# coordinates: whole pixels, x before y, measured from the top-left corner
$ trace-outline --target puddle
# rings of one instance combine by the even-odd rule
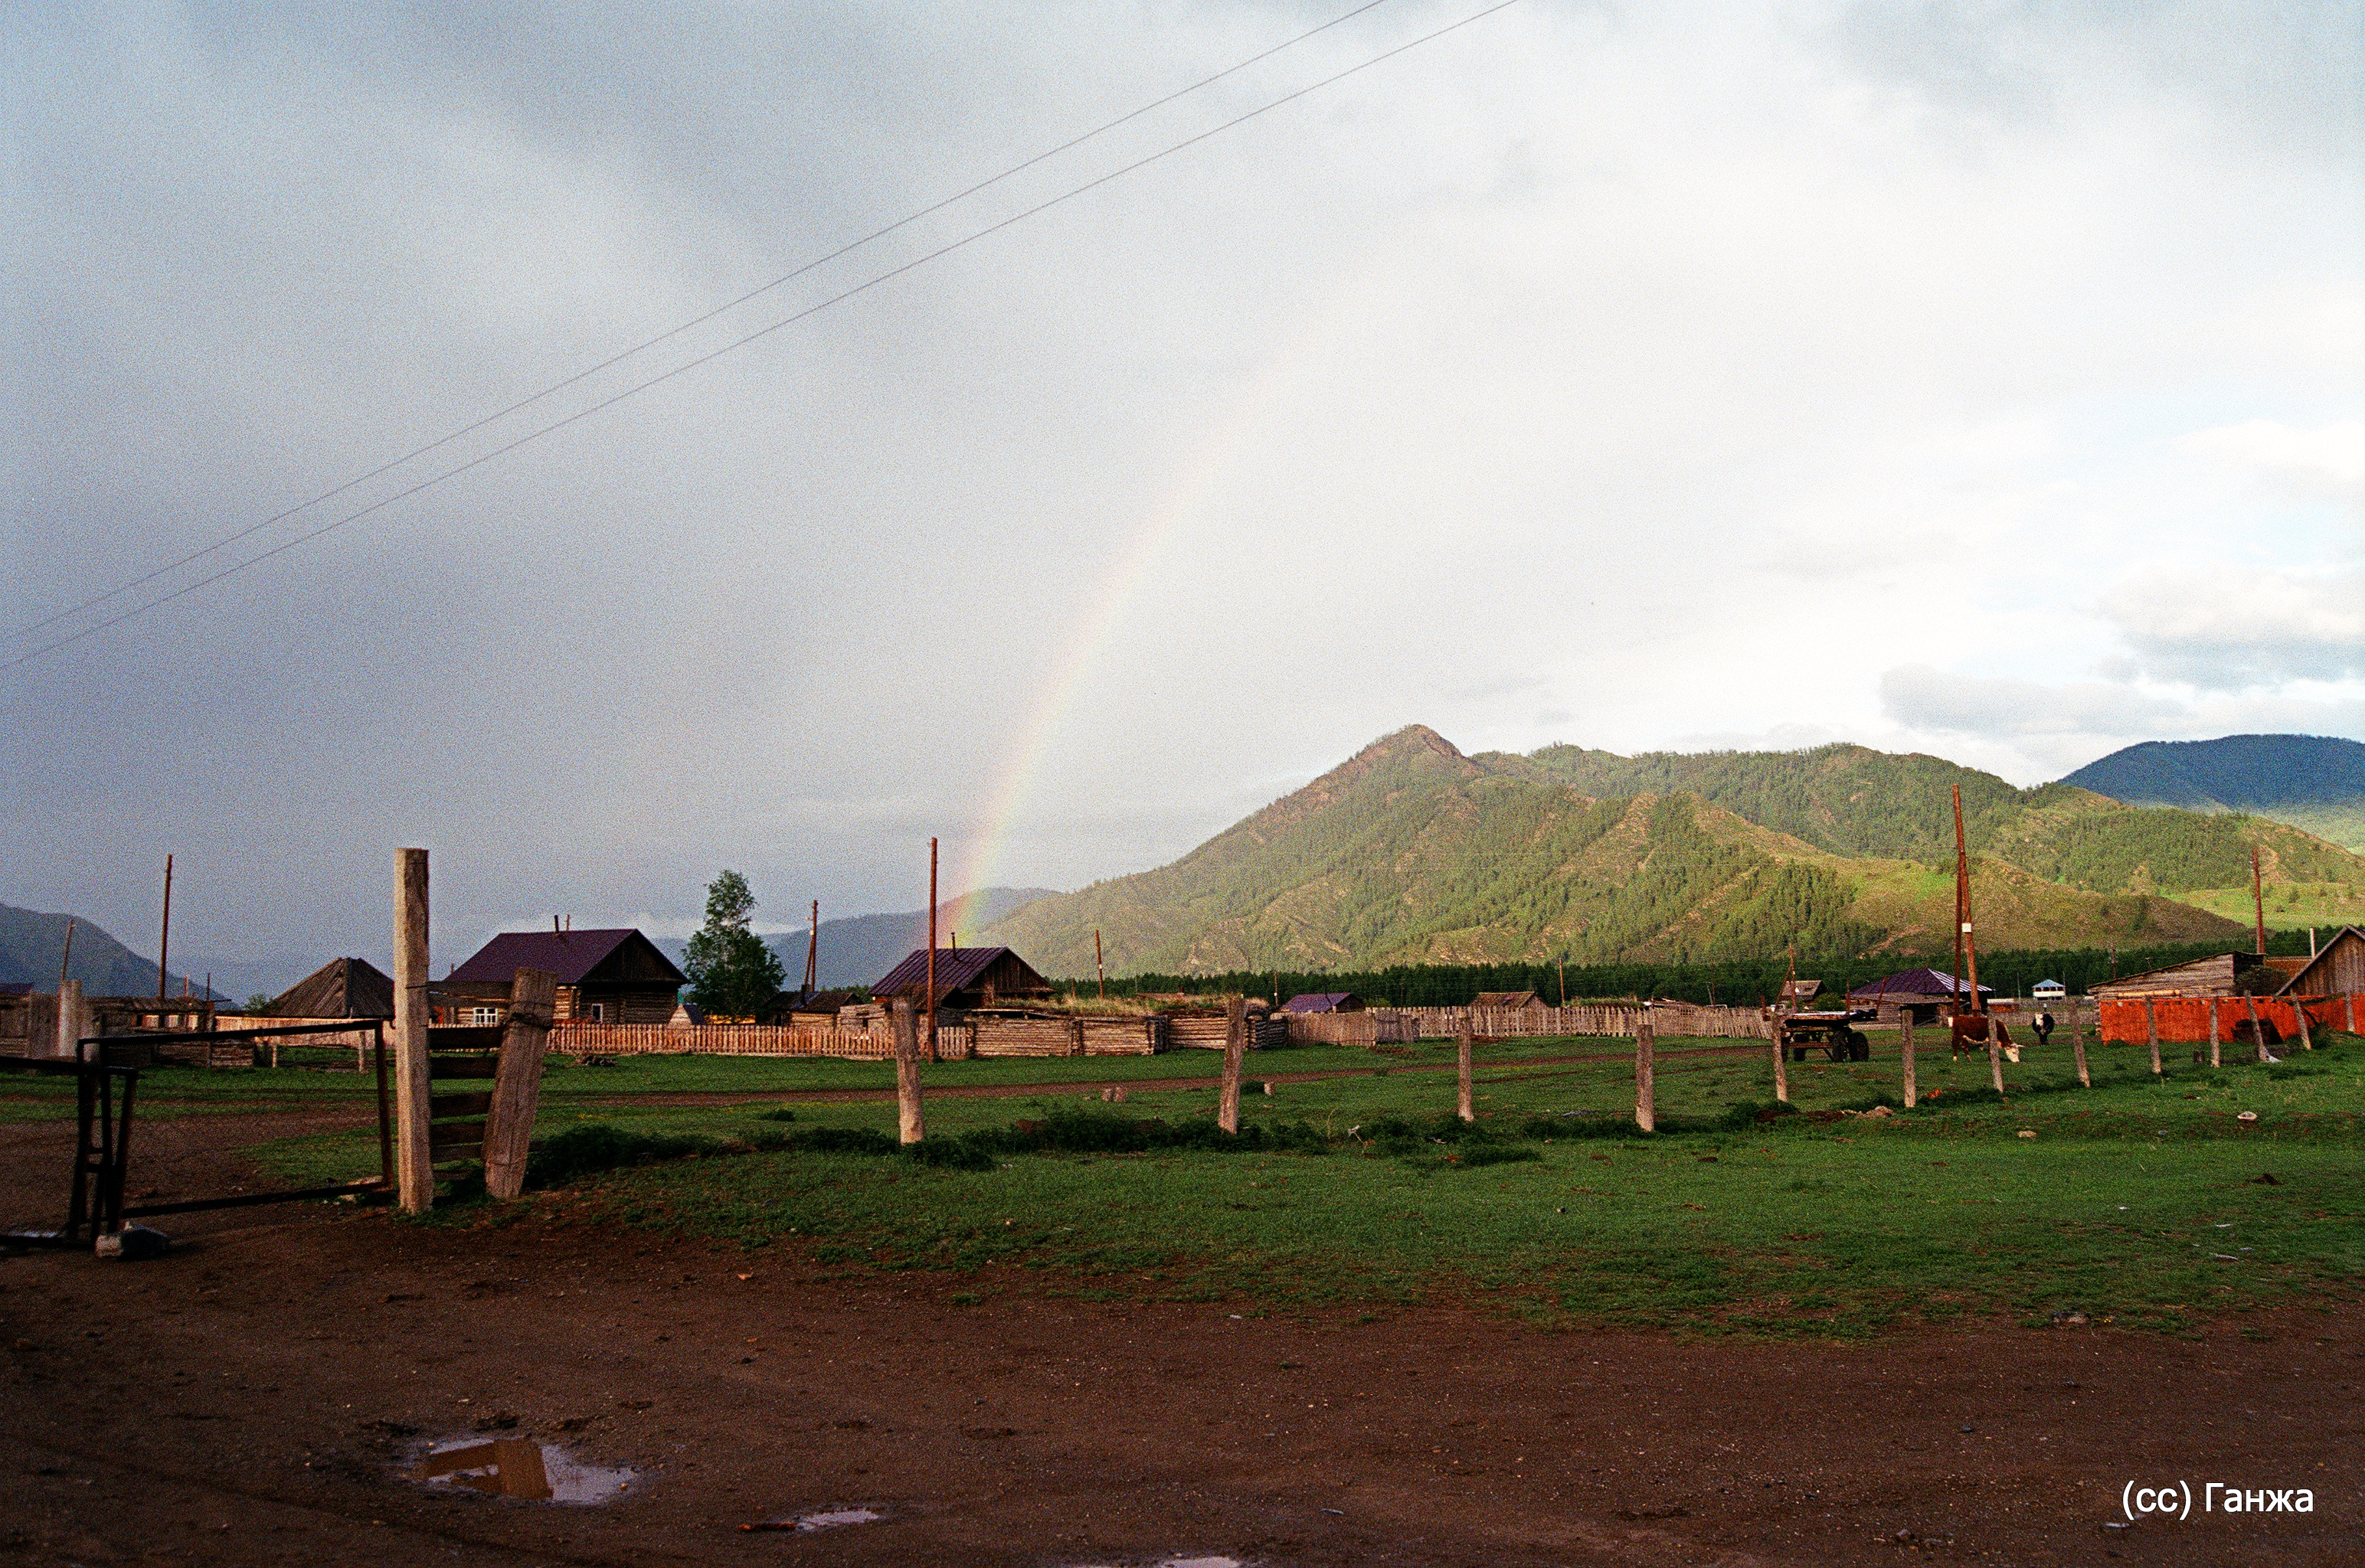
[[[492,1440],[452,1439],[437,1445],[409,1473],[410,1479],[433,1486],[461,1486],[500,1497],[582,1505],[607,1503],[625,1494],[635,1476],[631,1469],[593,1466],[575,1460],[562,1449],[528,1440],[505,1439]]]
[[[740,1527],[743,1530],[809,1532],[879,1521],[886,1517],[882,1513],[866,1506],[855,1506],[809,1514],[787,1519],[769,1520]]]
[[[1176,1556],[1159,1559],[1152,1568],[1243,1568],[1240,1561],[1227,1555]]]

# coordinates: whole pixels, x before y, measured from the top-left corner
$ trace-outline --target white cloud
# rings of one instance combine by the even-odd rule
[[[2365,579],[2353,573],[2308,575],[2223,566],[2208,572],[2156,572],[2138,577],[2104,593],[2099,606],[2149,675],[2212,689],[2242,690],[2302,679],[2324,681],[2365,675]]]
[[[2365,487],[2365,420],[2338,420],[2315,428],[2300,428],[2268,419],[2253,419],[2235,424],[2209,428],[2180,437],[2176,444],[2184,451],[2229,465],[2273,476],[2303,489],[2330,493],[2355,492]]]

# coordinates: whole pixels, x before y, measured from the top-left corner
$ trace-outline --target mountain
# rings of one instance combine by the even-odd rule
[[[825,920],[818,927],[818,984],[824,988],[868,987],[914,950],[926,946],[927,913],[924,910]],[[1056,896],[1052,890],[989,888],[962,899],[946,900],[939,911],[939,944],[949,946],[956,933],[970,935],[969,926],[983,927],[1041,898]],[[779,958],[791,991],[801,982],[807,954],[807,935],[793,932],[768,935],[765,941]],[[687,944],[683,938],[666,938],[656,944],[678,965]]]
[[[30,982],[42,992],[56,991],[69,917],[0,904],[0,982]],[[148,996],[156,993],[156,962],[138,956],[95,924],[74,920],[69,977],[80,980],[91,996]],[[181,995],[185,977],[168,973],[165,988],[172,996]],[[191,985],[193,994],[205,994],[202,987]]]
[[[2199,742],[2147,742],[2124,748],[2070,773],[2062,781],[2132,805],[2170,806],[2202,812],[2245,812],[2288,823],[2354,850],[2365,851],[2365,744],[2344,738],[2286,734],[2242,734]]]
[[[1339,969],[1403,963],[1703,961],[1777,955],[1795,942],[1802,954],[1943,953],[1952,945],[1953,786],[1961,785],[1983,947],[2090,946],[2237,939],[2247,921],[2249,847],[2259,846],[2280,923],[2351,909],[2365,917],[2365,858],[2286,825],[2250,817],[2135,808],[2058,783],[2029,790],[1939,758],[1835,745],[1800,753],[1620,756],[1572,747],[1467,756],[1430,729],[1402,729],[1164,868],[1033,902],[978,935],[1015,947],[1048,974],[1089,975],[1096,929],[1114,972],[1217,972],[1244,969]],[[2220,907],[2239,889],[2242,921]]]

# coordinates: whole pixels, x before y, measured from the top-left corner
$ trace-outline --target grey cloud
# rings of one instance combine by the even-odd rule
[[[2365,674],[2365,580],[2353,574],[2328,577],[2226,567],[2208,573],[2152,573],[2119,586],[2102,597],[2100,608],[2146,670],[2154,677],[2217,690],[2237,691],[2301,679],[2332,681]]]
[[[2075,733],[2113,736],[2147,736],[2183,716],[2181,705],[2121,687],[2091,682],[2057,688],[2022,679],[1963,677],[1926,665],[1910,665],[1885,671],[1880,679],[1880,700],[1885,716],[1907,728],[1989,737],[2032,736]]]

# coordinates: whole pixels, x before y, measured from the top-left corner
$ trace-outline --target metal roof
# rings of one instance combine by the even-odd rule
[[[687,980],[666,956],[634,928],[508,933],[498,935],[445,979],[461,983],[510,983],[519,969],[540,969],[553,974],[560,984],[581,984],[588,975],[636,938],[678,986]]]
[[[1854,989],[1848,994],[1851,1001],[1882,995],[1912,996],[1951,995],[1970,991],[1968,985],[1947,972],[1923,968],[1901,971]],[[1993,994],[1993,988],[1982,985],[1977,988],[1980,994]]]
[[[365,960],[347,958],[333,959],[273,1000],[270,1010],[275,1016],[391,1019],[394,1015],[394,986],[390,978]]]
[[[1283,1012],[1294,1014],[1314,1014],[1332,1012],[1354,998],[1354,993],[1348,992],[1331,993],[1305,993],[1293,997],[1283,1004]]]
[[[967,988],[975,983],[1005,954],[1025,968],[1025,960],[1005,946],[956,949],[939,947],[936,951],[935,978],[939,995]],[[915,949],[870,989],[875,997],[920,992],[927,983],[927,949]]]

